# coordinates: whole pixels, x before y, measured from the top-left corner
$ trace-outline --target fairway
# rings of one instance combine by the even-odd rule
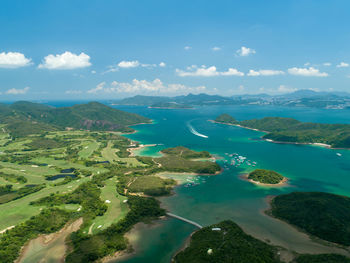
[[[116,178],[111,178],[106,181],[105,185],[102,189],[101,198],[104,202],[109,199],[110,203],[106,203],[108,206],[108,210],[103,216],[99,216],[94,219],[91,224],[89,228],[92,234],[94,234],[116,222],[125,216],[129,209],[127,203],[122,202],[127,199],[127,198],[116,193]]]

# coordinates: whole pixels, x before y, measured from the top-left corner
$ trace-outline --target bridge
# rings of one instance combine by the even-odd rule
[[[195,222],[190,220],[174,214],[170,213],[166,213],[167,216],[175,218],[185,222],[193,225],[199,228],[200,229],[204,228],[199,224]]]

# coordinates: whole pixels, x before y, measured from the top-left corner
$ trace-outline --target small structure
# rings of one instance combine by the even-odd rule
[[[221,231],[221,228],[212,228],[212,231]]]
[[[214,252],[213,251],[210,247],[207,251],[207,254],[210,255]]]
[[[109,200],[105,200],[105,203],[109,203],[108,204],[112,202]]]

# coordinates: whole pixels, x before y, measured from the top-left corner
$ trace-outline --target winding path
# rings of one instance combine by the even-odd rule
[[[166,213],[167,216],[175,218],[188,223],[193,225],[199,228],[200,229],[204,228],[199,224],[195,222],[190,220],[174,214],[170,213]]]

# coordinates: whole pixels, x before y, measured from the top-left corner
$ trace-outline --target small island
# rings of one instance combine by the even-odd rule
[[[173,102],[159,102],[161,103],[156,103],[150,106],[149,107],[149,108],[166,109],[192,109],[194,108],[190,105],[184,104]]]
[[[271,210],[267,211],[267,214],[287,222],[312,235],[324,240],[346,246],[350,246],[350,199],[349,197],[337,195],[329,193],[319,192],[292,192],[294,193],[285,194],[274,197],[271,202]]]
[[[252,182],[255,183],[257,183],[265,185],[279,185],[283,184],[288,180],[280,174],[276,172],[271,170],[261,169],[257,169],[247,175],[247,179]]]

